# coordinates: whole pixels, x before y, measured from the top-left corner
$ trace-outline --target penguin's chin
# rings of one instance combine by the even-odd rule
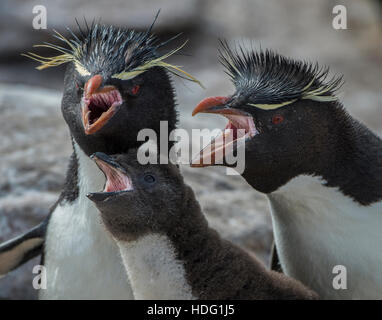
[[[89,193],[86,195],[91,201],[96,202],[102,202],[114,199],[114,198],[131,191],[120,191],[116,192],[99,192]]]

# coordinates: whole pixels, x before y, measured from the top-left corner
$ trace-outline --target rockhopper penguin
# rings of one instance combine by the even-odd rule
[[[196,107],[193,113],[216,113],[228,118],[227,129],[245,129],[245,170],[242,175],[253,188],[266,194],[270,203],[276,246],[282,269],[286,274],[299,280],[325,298],[382,299],[382,253],[374,247],[382,244],[382,142],[380,138],[348,114],[335,95],[342,82],[340,77],[328,79],[328,69],[286,58],[271,51],[247,51],[242,48],[232,49],[223,41],[220,59],[237,90],[231,96],[207,98]],[[346,289],[333,287],[334,268],[339,265],[346,267]],[[193,162],[195,167],[206,166],[203,162],[209,155],[201,153]]]
[[[41,63],[39,70],[68,62],[64,83],[64,92],[62,102],[62,113],[69,127],[73,142],[74,151],[71,158],[65,186],[58,201],[45,222],[35,230],[0,246],[0,272],[4,274],[40,252],[44,245],[44,262],[47,278],[47,289],[40,291],[40,298],[55,299],[128,299],[133,297],[116,244],[103,230],[96,207],[86,197],[87,193],[104,185],[104,177],[89,156],[98,151],[113,153],[126,152],[129,148],[138,146],[137,133],[144,128],[152,128],[159,136],[160,120],[167,121],[170,131],[176,127],[177,117],[174,98],[174,92],[168,72],[176,74],[192,81],[198,81],[178,67],[168,63],[164,60],[177,51],[176,49],[160,55],[158,50],[169,41],[161,43],[151,33],[152,26],[145,32],[141,32],[97,24],[93,24],[83,29],[79,28],[79,34],[75,34],[69,30],[71,36],[69,40],[56,31],[56,37],[64,43],[65,47],[52,44],[41,45],[61,52],[59,56],[45,58],[32,53],[27,55]]]
[[[136,299],[311,299],[317,298],[316,294],[306,288],[299,282],[273,271],[269,271],[258,261],[253,258],[243,250],[229,242],[220,238],[217,232],[209,227],[191,188],[185,184],[177,166],[172,164],[166,165],[139,165],[136,151],[132,150],[127,154],[110,156],[103,153],[96,153],[93,158],[106,177],[106,183],[102,192],[89,193],[88,197],[95,203],[101,213],[102,219],[106,229],[118,244],[125,267]]]

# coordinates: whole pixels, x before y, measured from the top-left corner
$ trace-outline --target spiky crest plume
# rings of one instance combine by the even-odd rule
[[[125,80],[131,79],[153,67],[162,67],[175,75],[198,84],[203,87],[199,81],[180,67],[168,63],[164,61],[167,58],[182,49],[186,43],[176,49],[170,51],[160,56],[157,50],[167,44],[180,35],[178,35],[164,42],[159,42],[158,38],[151,33],[152,28],[158,16],[159,11],[152,24],[148,30],[144,32],[137,31],[99,24],[94,22],[89,26],[85,19],[85,28],[81,27],[77,20],[78,32],[77,36],[71,29],[66,28],[72,38],[65,38],[61,33],[54,30],[54,37],[63,42],[65,46],[49,43],[33,46],[36,47],[44,47],[52,49],[61,53],[60,55],[48,57],[44,57],[31,52],[23,55],[41,63],[36,69],[41,70],[46,68],[58,66],[65,63],[73,62],[78,72],[83,76],[88,76],[93,73],[103,72],[108,74],[113,78]]]
[[[221,49],[219,49],[220,61],[225,68],[227,73],[238,90],[244,89],[250,93],[251,106],[266,110],[276,109],[294,102],[301,99],[308,99],[318,101],[333,101],[337,100],[335,93],[343,84],[342,76],[329,78],[328,75],[329,71],[329,67],[320,67],[316,64],[290,59],[269,50],[264,51],[246,50],[240,45],[233,48],[229,47],[226,41],[220,41],[221,45]]]

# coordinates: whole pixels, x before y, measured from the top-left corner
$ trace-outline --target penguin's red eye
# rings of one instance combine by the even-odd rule
[[[284,117],[281,115],[275,115],[274,117],[273,115],[272,122],[274,124],[279,124],[283,122],[284,121]]]
[[[140,86],[139,85],[135,85],[132,89],[131,92],[133,95],[137,95],[140,89]]]

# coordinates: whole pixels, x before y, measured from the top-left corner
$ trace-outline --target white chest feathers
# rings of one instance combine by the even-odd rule
[[[153,300],[164,299],[172,300],[181,299],[186,300],[195,298],[192,294],[191,288],[187,282],[184,267],[180,261],[176,259],[176,255],[175,250],[170,241],[166,236],[157,234],[153,234],[142,237],[134,242],[129,243],[121,242],[118,243],[121,253],[133,290],[136,299],[155,299]]]
[[[92,161],[75,145],[79,163],[79,196],[73,203],[64,203],[58,206],[53,213],[48,227],[45,251],[45,263],[47,275],[47,289],[40,291],[40,298],[45,299],[132,299],[133,295],[123,266],[118,247],[115,242],[106,231],[101,222],[99,212],[93,204],[86,196],[88,192],[101,190],[104,184],[104,176]]]
[[[275,192],[268,196],[270,203],[275,234],[275,239],[281,264],[285,273],[290,276],[298,279],[319,293],[322,298],[346,298],[353,299],[382,298],[382,249],[382,201],[369,206],[362,206],[343,194],[336,188],[329,188],[323,185],[324,181],[318,178],[309,176],[300,176],[295,178]],[[346,290],[341,282],[341,288],[332,284],[340,278],[335,278],[339,273],[334,273],[333,268],[338,265],[344,266],[346,270]]]

